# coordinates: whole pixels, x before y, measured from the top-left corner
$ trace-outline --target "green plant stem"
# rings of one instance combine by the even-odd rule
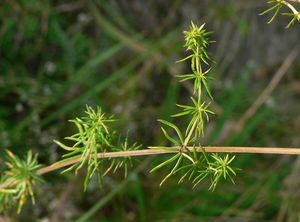
[[[282,1],[283,4],[290,8],[291,11],[296,15],[298,15],[298,12],[293,5],[292,5],[288,2],[295,2],[300,3],[300,1],[296,0],[292,1],[288,0],[284,1]],[[299,16],[297,16],[298,21],[299,20]]]
[[[191,128],[188,135],[187,136],[184,141],[184,146],[188,146],[186,145],[188,144],[195,129],[197,125],[197,121],[196,123],[195,121]]]
[[[300,148],[295,148],[273,147],[236,147],[214,146],[208,146],[206,147],[200,147],[196,148],[196,152],[203,152],[203,150],[208,153],[240,153],[251,154],[249,153],[256,154],[272,154],[295,155],[300,155]],[[137,156],[141,156],[154,155],[174,153],[178,152],[177,149],[172,150],[156,149],[140,149],[142,150],[128,151],[116,152],[98,153],[98,158],[114,158],[118,157]],[[37,174],[42,175],[56,170],[70,165],[80,161],[80,157],[75,159],[69,160],[62,163],[56,163],[46,167],[42,168],[36,172]],[[186,147],[191,151],[193,151],[193,147]]]

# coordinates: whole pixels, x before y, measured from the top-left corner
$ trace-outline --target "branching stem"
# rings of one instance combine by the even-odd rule
[[[275,154],[296,155],[300,155],[300,148],[295,148],[273,147],[236,147],[214,146],[209,146],[207,147],[197,148],[197,152],[203,152],[203,148],[206,153],[240,153],[251,154],[249,153],[258,154]],[[98,153],[98,158],[112,158],[121,157],[138,156],[155,155],[173,153],[179,152],[175,148],[173,152],[172,150],[156,149],[141,149],[141,150],[113,152],[102,153]],[[71,160],[61,163],[53,164],[49,166],[40,169],[37,173],[40,175],[42,175],[73,164],[81,160],[79,158]],[[191,151],[193,150],[193,147],[186,147]]]

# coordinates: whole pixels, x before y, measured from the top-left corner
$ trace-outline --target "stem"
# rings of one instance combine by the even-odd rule
[[[198,75],[202,75],[202,67],[200,62],[199,53],[199,46],[197,46],[196,59],[196,67],[197,73]],[[200,104],[201,100],[202,89],[201,85],[202,83],[199,84],[198,93],[198,101]]]
[[[199,56],[199,46],[197,46],[196,55],[196,56],[195,66],[197,66],[193,68],[197,70],[196,71],[198,75],[202,75],[202,69]],[[189,142],[193,133],[194,132],[197,125],[197,121],[196,123],[195,121],[191,128],[184,142],[184,146],[188,146],[187,145]],[[201,97],[202,91],[201,82],[199,85],[197,95],[198,93],[198,103],[201,104]]]
[[[293,14],[297,16],[297,20],[299,20],[299,17],[298,12],[293,5],[292,5],[287,1],[282,1],[282,3],[286,5],[286,6],[290,8],[290,9],[293,13]],[[292,1],[295,2],[299,3],[299,1]]]
[[[251,154],[249,153],[260,154],[272,154],[295,155],[300,155],[300,148],[294,148],[272,147],[236,147],[214,146],[209,146],[207,147],[199,147],[195,150],[198,152],[204,152],[203,151],[210,153],[246,153]],[[128,151],[116,152],[98,153],[98,158],[113,158],[120,157],[137,156],[154,155],[175,153],[179,151],[173,151],[161,149],[140,149],[142,150]],[[76,159],[71,160],[61,163],[55,163],[49,166],[42,168],[36,172],[37,174],[42,175],[53,171],[70,165],[80,161],[80,157]],[[191,151],[193,151],[193,147],[186,147]]]
[[[186,146],[187,146],[187,145],[189,142],[193,133],[194,132],[197,125],[197,122],[195,121],[192,126],[189,132],[189,133],[186,138],[185,137],[184,144],[182,145]]]

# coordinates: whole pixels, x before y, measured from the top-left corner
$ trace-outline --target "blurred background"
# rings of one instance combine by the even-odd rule
[[[203,143],[209,145],[300,147],[299,131],[300,127],[300,66],[297,46],[300,40],[300,31],[297,23],[289,29],[284,29],[289,19],[281,16],[272,23],[266,24],[271,15],[261,16],[257,15],[268,7],[266,1],[256,0],[198,1],[194,0],[154,1],[115,1],[2,0],[0,6],[0,157],[7,147],[22,157],[30,148],[39,155],[39,161],[46,165],[57,161],[64,152],[52,141],[72,134],[76,130],[67,120],[82,116],[86,104],[93,106],[100,105],[105,111],[119,120],[115,127],[123,135],[129,133],[130,141],[136,141],[146,147],[152,145],[167,145],[156,119],[161,118],[170,120],[170,115],[177,112],[176,103],[188,103],[191,92],[189,85],[180,84],[174,76],[189,70],[188,64],[175,64],[177,60],[185,56],[182,31],[187,29],[191,21],[199,25],[206,23],[207,30],[213,31],[212,38],[215,42],[209,48],[209,52],[214,61],[211,74],[216,80],[212,82],[214,99],[212,108],[217,114],[207,125]],[[204,182],[193,190],[189,183],[178,185],[176,177],[159,187],[164,171],[149,174],[149,169],[166,157],[162,156],[136,158],[135,166],[126,180],[121,173],[106,177],[102,191],[93,182],[87,192],[82,192],[83,174],[76,177],[71,173],[61,176],[58,171],[45,175],[45,182],[36,189],[37,199],[35,206],[28,202],[19,216],[13,210],[7,215],[0,216],[0,221],[38,221],[45,222],[78,221],[220,221],[298,221],[300,216],[300,159],[294,156],[264,155],[237,155],[234,166],[243,169],[238,174],[235,185],[225,182],[220,184],[214,192],[208,191],[208,183]]]

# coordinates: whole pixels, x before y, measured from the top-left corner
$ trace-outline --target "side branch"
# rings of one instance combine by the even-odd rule
[[[249,153],[258,154],[271,154],[300,155],[300,148],[287,148],[279,147],[275,148],[271,147],[236,147],[214,146],[209,146],[202,148],[198,147],[196,152],[203,152],[203,150],[208,153],[240,153],[251,154]],[[174,153],[178,152],[174,146],[175,150],[152,149],[144,149],[132,151],[113,152],[101,153],[98,154],[98,158],[114,158],[118,157],[137,156],[156,155],[163,154]],[[81,160],[80,158],[76,158],[62,163],[56,163],[46,167],[42,168],[36,172],[41,175],[73,164]],[[192,146],[187,148],[192,151],[193,150]]]

